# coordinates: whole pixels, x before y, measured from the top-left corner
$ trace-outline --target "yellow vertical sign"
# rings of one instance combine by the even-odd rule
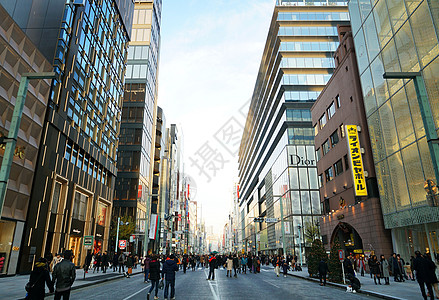
[[[346,134],[349,151],[349,154],[354,184],[355,194],[357,196],[367,196],[366,179],[365,181],[364,172],[361,151],[358,134],[357,125],[346,125]]]

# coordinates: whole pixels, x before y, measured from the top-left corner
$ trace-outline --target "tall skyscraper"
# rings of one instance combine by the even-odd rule
[[[254,252],[279,253],[283,251],[298,254],[303,253],[309,242],[303,238],[304,229],[313,228],[321,215],[314,145],[314,132],[312,126],[310,109],[332,74],[334,68],[333,55],[338,46],[337,24],[348,24],[349,20],[346,2],[324,1],[285,1],[279,0],[276,4],[251,102],[239,153],[240,201],[240,229],[243,233],[243,249]],[[254,223],[256,217],[269,218],[268,222]]]
[[[13,18],[52,64],[58,78],[53,81],[43,128],[39,153],[29,207],[29,211],[36,212],[27,216],[24,238],[20,250],[20,272],[29,271],[35,258],[68,249],[73,250],[75,266],[83,266],[87,248],[91,251],[103,251],[107,248],[109,236],[110,218],[116,174],[117,151],[125,68],[125,60],[131,28],[133,5],[132,0],[30,1],[28,6],[19,1],[2,0],[1,2]],[[93,241],[90,246],[84,246],[85,236],[93,236]]]
[[[153,177],[155,142],[155,131],[157,111],[157,79],[159,55],[161,10],[161,0],[146,0],[135,2],[132,33],[128,51],[126,76],[123,101],[122,119],[118,158],[118,171],[114,201],[113,217],[124,216],[131,216],[136,223],[136,231],[143,237],[148,230],[152,199],[153,195]],[[145,248],[144,238],[139,238],[137,245],[136,253],[143,253]]]
[[[380,195],[385,227],[391,229],[394,251],[400,253],[402,257],[409,258],[416,250],[438,254],[439,248],[437,232],[439,228],[439,215],[437,187],[438,181],[438,161],[429,149],[426,133],[429,127],[423,121],[413,80],[383,79],[384,72],[421,72],[427,91],[426,104],[423,111],[433,119],[431,131],[436,133],[439,128],[439,45],[438,40],[439,30],[439,1],[384,0],[372,1],[350,0],[349,5],[355,45],[374,160]]]

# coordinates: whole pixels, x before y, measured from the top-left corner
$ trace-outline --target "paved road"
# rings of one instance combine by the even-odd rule
[[[207,270],[198,269],[194,272],[189,270],[185,275],[182,271],[177,272],[176,285],[176,299],[188,300],[195,299],[223,300],[234,299],[341,299],[345,300],[354,299],[371,299],[372,297],[356,294],[347,293],[342,290],[330,287],[320,287],[318,284],[289,276],[287,278],[281,277],[276,277],[272,269],[263,269],[261,273],[257,274],[253,274],[249,273],[240,275],[236,278],[227,278],[225,270],[221,269],[216,271],[216,281],[207,281]],[[150,285],[143,282],[143,278],[140,274],[129,278],[124,278],[78,290],[72,291],[71,299],[112,299],[129,300],[146,299],[146,295]],[[163,299],[163,291],[159,290],[158,296]],[[47,299],[53,299],[53,296],[46,298]]]

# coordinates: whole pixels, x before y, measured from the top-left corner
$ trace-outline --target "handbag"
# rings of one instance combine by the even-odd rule
[[[158,287],[159,289],[163,289],[164,288],[164,284],[163,280],[160,280]]]
[[[32,284],[31,285],[30,281],[26,283],[25,288],[26,292],[30,293],[32,289],[33,289],[36,284],[41,278],[44,273],[45,272],[41,272],[39,276],[37,277],[36,281]]]

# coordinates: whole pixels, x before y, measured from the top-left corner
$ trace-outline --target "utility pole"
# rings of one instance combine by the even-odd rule
[[[118,245],[119,231],[120,221],[120,217],[118,217],[117,223],[117,227],[116,240],[115,251],[117,254],[118,250]]]

